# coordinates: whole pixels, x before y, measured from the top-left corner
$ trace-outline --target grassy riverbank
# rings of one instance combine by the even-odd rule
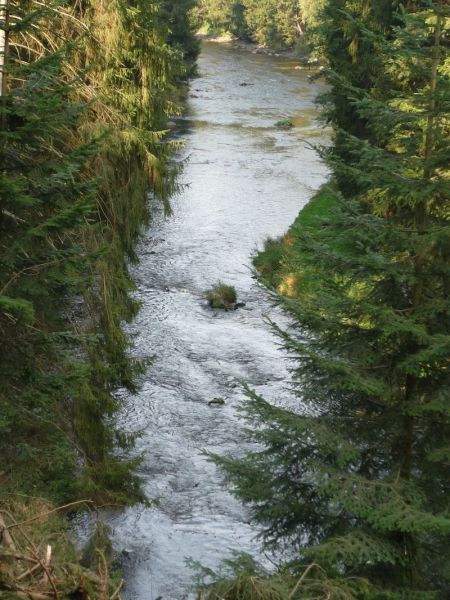
[[[263,282],[270,288],[288,298],[297,298],[307,285],[311,285],[314,278],[310,277],[310,271],[304,262],[301,247],[297,244],[297,240],[306,236],[317,236],[325,223],[331,218],[333,211],[337,204],[335,194],[329,185],[320,189],[300,212],[295,221],[286,234],[279,238],[267,240],[263,251],[254,258],[254,264]]]

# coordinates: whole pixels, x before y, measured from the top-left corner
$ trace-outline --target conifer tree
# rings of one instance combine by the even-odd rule
[[[355,78],[333,50],[333,38],[326,37],[332,70],[328,74],[334,100],[330,114],[337,129],[338,146],[322,152],[337,176],[336,210],[310,230],[296,230],[294,243],[298,246],[299,298],[286,304],[295,326],[295,334],[278,331],[297,360],[296,376],[299,404],[297,410],[287,411],[270,405],[250,390],[244,411],[251,427],[250,436],[263,447],[242,459],[218,458],[239,497],[252,506],[254,518],[263,525],[266,544],[285,548],[295,559],[286,569],[293,579],[288,593],[266,597],[397,599],[444,599],[448,589],[449,483],[449,351],[450,347],[449,264],[449,75],[448,4],[422,2],[394,11],[391,27],[383,29],[369,5],[357,15],[338,11],[344,39],[375,50],[364,79],[364,65],[358,64]],[[360,125],[354,127],[347,117],[351,112]],[[331,12],[343,3],[331,1]]]
[[[60,497],[66,493],[67,479],[64,472],[73,470],[75,458],[71,452],[70,430],[62,431],[54,427],[55,417],[64,405],[62,398],[74,384],[74,377],[66,370],[67,350],[72,345],[64,342],[73,335],[62,324],[63,314],[71,309],[66,296],[80,290],[83,270],[87,268],[88,257],[79,237],[87,219],[91,218],[94,206],[93,185],[83,180],[80,172],[95,150],[90,144],[70,145],[70,134],[76,131],[84,107],[68,99],[74,88],[62,76],[63,63],[68,57],[68,46],[51,53],[29,49],[17,40],[25,38],[29,28],[39,29],[43,22],[49,26],[54,15],[48,10],[21,10],[14,5],[15,18],[11,18],[10,58],[7,71],[9,93],[2,104],[1,154],[0,289],[0,328],[1,430],[3,463],[9,467],[19,463],[27,464],[25,488],[35,479],[34,485],[40,486],[41,472],[52,496]]]
[[[10,41],[7,59],[8,93],[3,97],[1,126],[0,317],[0,404],[0,448],[5,464],[3,488],[44,494],[58,501],[77,494],[122,502],[144,499],[133,467],[137,464],[122,457],[133,441],[116,427],[115,416],[120,406],[114,392],[120,385],[134,390],[136,374],[143,368],[128,357],[129,342],[122,328],[123,321],[132,318],[138,307],[130,294],[133,286],[128,274],[128,262],[135,259],[134,246],[149,216],[147,194],[151,190],[169,210],[168,198],[177,183],[167,161],[176,145],[163,140],[167,117],[178,112],[176,83],[185,71],[183,40],[173,47],[168,24],[163,20],[163,1],[90,0],[86,2],[51,0],[42,2],[10,0],[11,19],[4,25]]]

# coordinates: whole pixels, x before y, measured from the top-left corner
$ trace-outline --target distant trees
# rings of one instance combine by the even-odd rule
[[[190,61],[194,61],[199,51],[199,41],[194,37],[192,29],[192,22],[190,18],[190,12],[197,3],[196,0],[164,0],[161,9],[161,20],[169,28],[168,44],[179,49],[182,53],[184,58]]]
[[[320,10],[324,4],[324,0],[200,0],[193,12],[194,20],[197,25],[208,24],[214,29],[225,29],[243,39],[248,38],[260,43],[275,47],[293,46],[300,36],[304,35],[309,24],[314,24]]]
[[[197,5],[193,10],[194,23],[199,27],[203,24],[209,25],[215,29],[227,28],[231,20],[232,8],[235,2],[231,0],[198,0]]]
[[[265,544],[285,551],[289,561],[270,577],[244,561],[234,564],[235,579],[219,582],[211,592],[229,600],[253,597],[356,600],[445,599],[450,585],[448,574],[450,522],[447,499],[450,493],[449,448],[450,433],[449,388],[450,313],[449,288],[449,132],[450,83],[448,34],[449,6],[444,1],[412,3],[406,8],[393,2],[372,4],[361,1],[329,0],[317,37],[330,66],[326,76],[331,87],[323,99],[328,118],[336,133],[334,146],[321,151],[336,177],[328,193],[329,211],[310,215],[304,227],[301,218],[290,232],[291,266],[298,281],[293,297],[285,305],[293,321],[293,333],[277,331],[297,361],[296,380],[298,407],[290,412],[270,405],[250,390],[244,410],[257,449],[243,458],[215,457],[234,487],[236,495],[251,506],[255,520],[264,528]]]
[[[296,26],[301,21],[299,2],[292,0],[244,0],[246,21],[253,37],[260,43],[265,44],[275,47],[290,46],[294,44],[299,32]]]

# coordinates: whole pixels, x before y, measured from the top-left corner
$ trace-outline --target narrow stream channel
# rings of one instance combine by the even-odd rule
[[[134,338],[136,356],[155,355],[139,393],[126,399],[124,422],[130,431],[143,430],[136,449],[146,457],[141,471],[149,498],[158,498],[159,506],[149,509],[135,508],[110,516],[114,545],[122,556],[127,585],[125,597],[138,600],[180,600],[188,597],[192,574],[184,562],[187,556],[213,567],[234,548],[257,553],[256,529],[248,523],[248,512],[229,494],[216,468],[201,455],[202,448],[219,453],[237,453],[243,445],[242,427],[235,410],[243,395],[235,380],[244,380],[269,399],[279,402],[289,380],[288,363],[263,316],[282,319],[270,303],[267,292],[252,277],[251,256],[267,237],[284,233],[308,199],[324,180],[327,172],[305,140],[317,142],[326,135],[315,122],[314,100],[322,84],[308,82],[308,72],[293,69],[295,64],[281,58],[262,56],[206,42],[199,60],[199,77],[192,82],[187,114],[183,120],[181,137],[186,140],[185,155],[190,157],[181,179],[188,186],[172,201],[173,217],[165,218],[159,205],[154,206],[154,218],[139,247],[140,264],[133,271],[142,308],[130,331]],[[235,286],[246,307],[235,312],[224,313],[210,310],[202,297],[205,290],[219,280]],[[288,132],[275,129],[274,122],[287,117],[294,118],[296,127]],[[225,406],[210,407],[207,402],[216,397],[225,398]]]

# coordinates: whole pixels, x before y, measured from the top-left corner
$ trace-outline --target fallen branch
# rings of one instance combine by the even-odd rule
[[[108,564],[104,552],[97,549],[98,557],[98,569],[97,574],[85,568],[75,560],[64,562],[67,555],[51,542],[50,534],[54,537],[53,526],[58,531],[59,522],[50,523],[51,527],[43,527],[52,514],[83,504],[92,512],[98,511],[93,501],[81,500],[52,509],[39,498],[36,504],[37,509],[31,514],[27,505],[18,505],[8,511],[9,506],[4,505],[0,506],[0,563],[2,567],[0,586],[0,596],[10,595],[22,600],[60,600],[72,594],[86,595],[88,585],[90,600],[121,600],[121,592],[124,586],[124,580],[116,581],[112,587],[108,571]],[[64,536],[68,548],[72,548],[68,539]],[[44,512],[36,513],[39,509]],[[19,521],[20,517],[25,520]]]
[[[57,588],[53,578],[47,566],[40,556],[37,548],[33,542],[30,538],[24,531],[21,526],[21,523],[16,522],[13,515],[8,511],[3,510],[2,512],[8,515],[13,522],[13,525],[18,528],[20,533],[28,544],[31,551],[33,555],[36,560],[40,565],[45,574],[44,580],[45,584],[48,580],[53,590],[53,595],[55,600],[59,600],[59,596]]]
[[[35,592],[26,588],[16,586],[16,587],[8,585],[4,585],[5,589],[14,592],[18,596],[27,600],[49,600],[52,595],[51,593],[39,592]]]
[[[18,550],[17,549],[13,539],[11,535],[8,530],[9,528],[7,527],[5,522],[3,518],[0,513],[0,538],[4,543],[4,545],[14,551]]]
[[[45,561],[42,561],[37,551],[34,551],[33,553],[38,561],[43,570],[45,574],[44,579],[44,583],[45,583],[49,582],[52,588],[55,600],[59,600],[59,596],[56,585],[47,565],[46,566]]]
[[[93,505],[95,503],[90,500],[82,500],[78,501],[75,501],[48,511],[47,511],[29,519],[19,522],[15,522],[11,525],[5,529],[11,529],[14,527],[19,527],[25,525],[41,518],[47,517],[51,514],[55,513],[77,505],[84,504],[89,504]],[[1,519],[2,519],[0,514],[0,528],[2,523]]]
[[[124,579],[121,579],[121,580],[115,591],[113,593],[110,598],[110,600],[116,600],[119,596],[121,590],[122,590],[124,583]]]
[[[50,566],[52,551],[52,547],[49,545],[47,545],[46,550],[46,555],[44,560],[43,563],[46,567]],[[43,583],[47,583],[49,579],[47,572],[46,570],[43,579]]]
[[[100,558],[98,566],[98,574],[100,581],[100,597],[99,595],[100,600],[108,600],[108,596],[107,592],[108,588],[108,567],[106,559],[104,553],[100,550],[97,549],[97,554],[98,552]]]
[[[35,558],[29,557],[19,553],[15,552],[8,553],[6,552],[0,552],[0,557],[7,558],[11,558],[16,560],[29,562],[34,563],[38,563],[38,562]]]
[[[40,564],[38,563],[35,564],[35,565],[26,571],[24,572],[15,579],[18,581],[20,581],[33,574],[34,572],[40,568]]]
[[[292,599],[298,590],[302,585],[306,577],[311,570],[315,567],[322,571],[324,570],[318,564],[314,563],[312,563],[307,567],[302,575],[296,584],[289,596],[290,599]]]

